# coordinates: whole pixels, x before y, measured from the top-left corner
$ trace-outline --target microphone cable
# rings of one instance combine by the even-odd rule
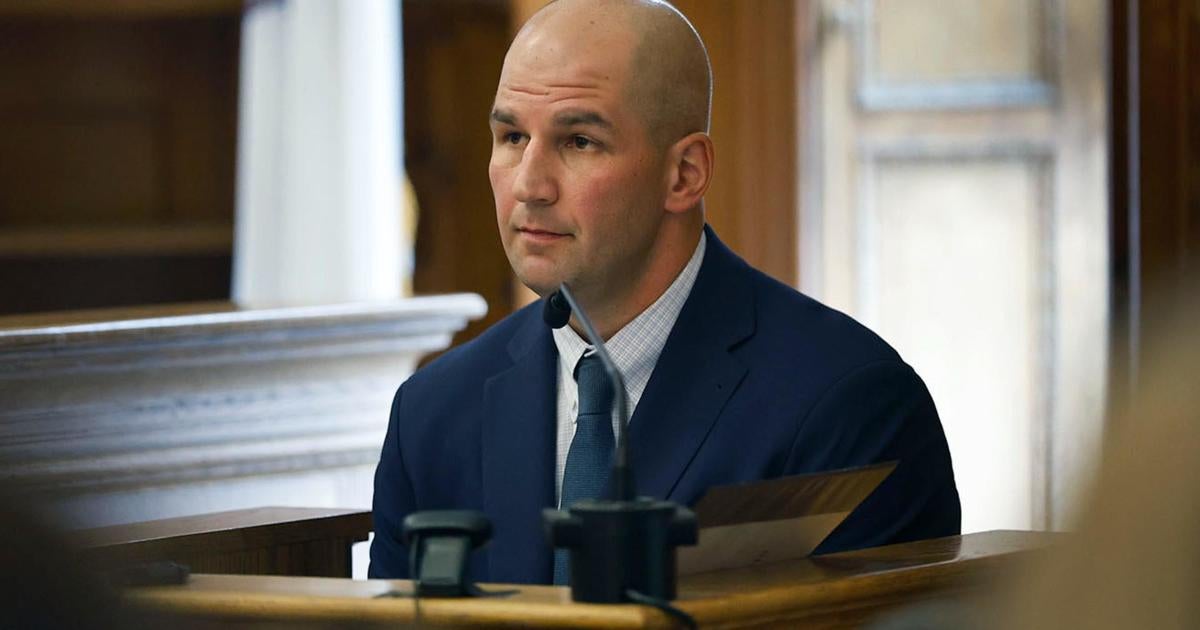
[[[673,606],[669,601],[647,595],[632,589],[626,589],[625,596],[632,602],[656,608],[680,623],[683,627],[689,630],[697,630],[698,624],[692,616],[680,609]]]

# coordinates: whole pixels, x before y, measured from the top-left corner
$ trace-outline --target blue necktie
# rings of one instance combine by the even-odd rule
[[[565,510],[581,499],[601,499],[609,480],[614,449],[614,438],[612,428],[612,411],[613,393],[609,378],[598,356],[594,355],[582,357],[576,368],[576,379],[578,387],[578,413],[575,432],[567,457],[562,483],[560,507]],[[565,585],[569,582],[568,560],[569,552],[563,548],[555,551],[554,584]]]

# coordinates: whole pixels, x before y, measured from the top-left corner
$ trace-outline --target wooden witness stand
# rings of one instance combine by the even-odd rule
[[[928,599],[964,597],[989,585],[993,579],[1055,539],[1053,533],[994,531],[836,554],[756,567],[711,572],[682,578],[677,606],[693,616],[702,627],[856,627],[893,609]],[[126,600],[165,613],[225,625],[277,623],[283,627],[385,625],[413,623],[414,601],[406,597],[386,597],[387,593],[410,593],[411,583],[401,580],[367,580],[290,576],[194,574],[186,585],[129,589]],[[418,623],[428,626],[616,628],[672,627],[674,621],[655,609],[633,605],[600,606],[573,603],[566,587],[482,585],[485,591],[508,593],[494,597],[470,599],[421,599]]]

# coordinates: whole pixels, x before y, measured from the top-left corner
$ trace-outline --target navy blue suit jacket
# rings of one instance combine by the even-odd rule
[[[630,422],[631,457],[638,494],[692,504],[711,486],[897,460],[900,465],[816,551],[822,553],[956,534],[960,532],[960,507],[944,433],[925,384],[891,347],[857,322],[756,271],[726,248],[709,228],[703,265]],[[489,546],[473,555],[469,574],[477,581],[548,584],[552,575],[552,552],[543,535],[541,510],[555,505],[556,393],[557,351],[538,302],[511,315],[475,339],[448,352],[412,376],[397,390],[375,480],[370,577],[407,578],[408,551],[399,538],[402,519],[415,510],[478,509],[492,520],[495,534]]]

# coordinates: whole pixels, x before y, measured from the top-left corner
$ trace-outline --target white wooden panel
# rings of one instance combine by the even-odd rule
[[[925,379],[938,406],[950,445],[963,509],[963,532],[1035,526],[1042,516],[1039,506],[1043,499],[1040,453],[1031,447],[1044,424],[1043,384],[1038,377],[1048,368],[1042,324],[1044,307],[1043,263],[1044,160],[1010,157],[971,159],[881,160],[868,167],[863,217],[861,302],[867,323],[889,340]]]
[[[869,35],[876,38],[874,64],[881,80],[900,82],[933,82],[970,80],[1035,79],[1042,74],[1042,0],[1006,0],[1002,2],[969,2],[937,0],[883,0],[872,3],[874,20]]]
[[[825,0],[810,6],[822,14],[810,47],[812,108],[803,128],[817,158],[805,161],[801,229],[802,289],[871,325],[899,347],[929,381],[951,435],[968,530],[1024,525],[1023,512],[1035,527],[1066,527],[1076,489],[1086,480],[1102,434],[1108,314],[1104,39],[1107,4],[1091,0]],[[964,390],[957,384],[978,371],[995,381],[998,391]],[[1004,303],[1002,312],[976,302],[1007,293],[1020,296]],[[1024,343],[1030,343],[1022,373],[992,371],[1010,368]],[[992,500],[1002,492],[987,475],[1029,499]],[[1001,433],[995,422],[1006,407],[1013,433]],[[955,340],[989,326],[996,329],[991,337]],[[935,270],[923,269],[941,257],[955,261]],[[1023,440],[1026,445],[1012,454],[1000,454]],[[993,415],[978,418],[977,407]]]
[[[858,12],[859,101],[867,110],[957,109],[1050,105],[1056,97],[1060,6],[1058,0],[1012,0],[977,2],[930,0],[860,0]]]

